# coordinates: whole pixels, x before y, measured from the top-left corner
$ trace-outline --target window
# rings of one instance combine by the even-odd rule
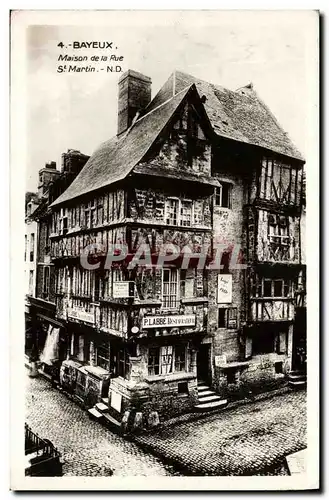
[[[59,222],[59,231],[61,235],[66,235],[68,231],[68,212],[67,208],[61,208]]]
[[[71,227],[74,228],[76,227],[77,223],[76,208],[74,208],[76,207],[72,208],[71,213]]]
[[[173,346],[163,346],[160,348],[160,352],[161,360],[160,358],[161,368],[161,373],[164,374],[172,373],[173,371]]]
[[[162,307],[165,308],[172,309],[178,306],[179,297],[178,290],[179,292],[178,281],[178,270],[175,268],[171,269],[162,269]]]
[[[218,311],[218,328],[223,328],[236,329],[237,327],[237,309],[236,307],[232,307],[230,308],[219,308]]]
[[[96,224],[96,210],[95,201],[93,200],[88,202],[85,206],[84,212],[85,218],[85,224],[86,228],[90,228],[95,226]]]
[[[171,346],[170,344],[165,346],[157,347],[150,347],[148,355],[148,375],[157,375],[161,374],[164,375],[169,374],[175,372],[182,372],[186,371],[186,346],[184,345]]]
[[[215,206],[217,206],[225,208],[231,208],[231,191],[232,187],[230,183],[222,182],[221,181],[220,186],[219,186],[215,188]]]
[[[192,214],[192,203],[193,202],[184,200],[181,202],[180,217],[180,225],[183,226],[187,227],[191,226]]]
[[[149,348],[148,361],[148,374],[151,375],[157,375],[159,374],[160,362],[160,348],[158,347],[152,347],[154,348]]]
[[[184,270],[185,269],[180,269],[179,273],[180,273],[179,279],[180,287],[180,298],[190,298],[194,297],[195,293],[194,294],[195,276],[195,271],[194,269],[190,269]]]
[[[118,350],[118,375],[124,378],[129,371],[129,356],[125,348]]]
[[[25,248],[24,255],[24,259],[26,262],[27,254],[27,243],[28,243],[27,239],[27,235],[25,235]]]
[[[49,288],[50,272],[50,268],[46,266],[44,269],[44,277],[43,290],[43,294],[44,298],[48,298],[49,296]]]
[[[291,297],[293,292],[292,284],[292,280],[289,280],[281,278],[276,279],[266,278],[256,278],[252,283],[252,293],[251,291],[253,297],[268,298],[276,298]]]
[[[173,225],[177,225],[178,223],[178,199],[168,199],[165,206],[166,210],[166,224]]]
[[[35,241],[35,237],[34,233],[31,233],[30,238],[30,262],[33,262],[34,260],[34,249]]]
[[[97,208],[97,225],[101,225],[103,222],[103,199],[101,198],[98,199]]]
[[[168,198],[165,203],[165,220],[166,224],[171,225],[178,225],[184,227],[190,227],[192,224],[192,220],[193,204],[191,200],[181,200],[174,198]]]
[[[263,296],[266,297],[271,297],[272,295],[272,280],[268,279],[264,279],[264,291]]]
[[[289,245],[289,220],[287,217],[276,215],[270,214],[268,220],[268,235],[270,243],[285,245]]]
[[[109,370],[110,362],[110,351],[109,342],[102,342],[97,345],[97,365],[101,367],[106,370]]]
[[[29,294],[32,295],[33,295],[33,287],[34,271],[32,270],[30,270],[29,275]]]
[[[180,346],[175,346],[175,372],[180,372],[185,371],[186,361],[186,355],[185,357],[186,350],[184,345]]]

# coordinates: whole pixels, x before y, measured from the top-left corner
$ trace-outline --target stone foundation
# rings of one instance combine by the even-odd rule
[[[109,411],[111,415],[121,422],[125,414],[125,427],[154,427],[158,423],[178,415],[191,411],[198,400],[197,389],[197,380],[194,373],[178,373],[162,376],[151,376],[142,381],[137,382],[119,377],[111,379],[109,390]],[[129,411],[129,416],[125,413]]]

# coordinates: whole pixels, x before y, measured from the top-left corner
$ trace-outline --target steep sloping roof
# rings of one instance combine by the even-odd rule
[[[152,110],[137,120],[123,137],[118,139],[115,137],[104,143],[94,152],[79,174],[65,192],[54,201],[51,206],[57,205],[87,193],[101,188],[123,179],[128,175],[137,163],[141,161],[160,133],[167,124],[174,112],[183,100],[193,83],[188,88],[184,88],[167,102],[162,102],[160,106]]]
[[[207,97],[204,106],[215,132],[219,135],[227,138],[262,147],[296,159],[303,160],[302,156],[270,111],[250,85],[234,91],[229,90],[223,87],[201,80],[182,72],[176,71],[163,86],[146,109],[147,112],[158,106],[175,93],[194,83],[200,95]]]

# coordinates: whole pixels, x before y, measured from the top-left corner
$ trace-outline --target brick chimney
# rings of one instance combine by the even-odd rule
[[[44,195],[47,190],[50,183],[57,179],[60,174],[59,170],[56,169],[56,162],[52,161],[50,162],[45,164],[45,167],[39,170],[38,194],[38,198],[41,199]]]
[[[78,174],[89,159],[89,156],[82,153],[79,150],[69,149],[66,153],[62,153],[61,160],[61,173],[68,173],[77,176]]]
[[[151,78],[142,74],[132,70],[129,70],[121,76],[118,85],[118,124],[117,135],[119,136],[127,130],[131,126],[132,122],[135,117],[137,112],[140,111],[148,105],[151,100]]]

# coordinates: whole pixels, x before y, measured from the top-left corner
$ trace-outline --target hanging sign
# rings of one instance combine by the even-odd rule
[[[217,302],[221,304],[231,303],[232,301],[232,275],[230,274],[220,274],[222,275],[218,275],[218,296]]]

